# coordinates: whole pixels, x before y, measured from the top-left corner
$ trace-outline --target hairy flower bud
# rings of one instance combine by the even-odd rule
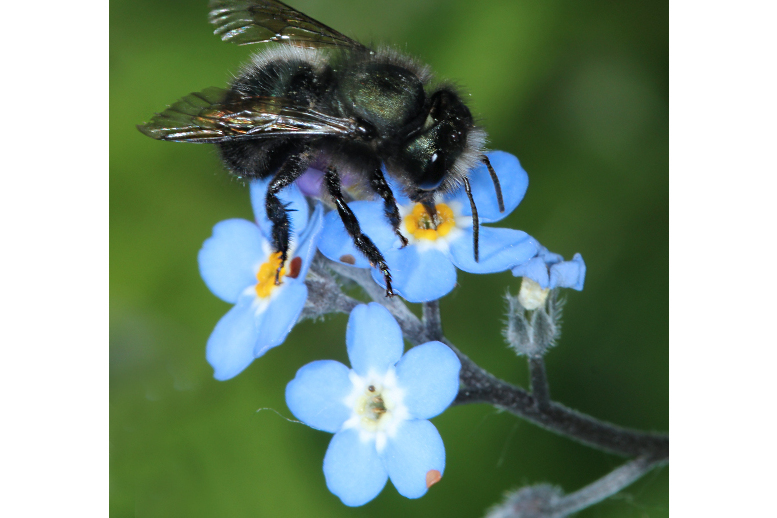
[[[563,301],[557,297],[557,290],[541,290],[545,292],[541,305],[526,304],[523,295],[524,291],[523,286],[528,283],[537,285],[531,279],[524,279],[521,291],[517,296],[507,293],[505,297],[508,306],[506,324],[502,334],[510,346],[515,350],[518,355],[535,356],[542,356],[550,347],[554,346],[560,335],[560,320]]]
[[[558,487],[547,484],[537,484],[506,493],[504,501],[492,507],[485,518],[562,518],[561,514],[554,512],[554,508],[563,496],[562,490]]]

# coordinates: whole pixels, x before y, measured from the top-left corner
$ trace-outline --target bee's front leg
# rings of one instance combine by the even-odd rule
[[[305,172],[310,162],[309,149],[305,146],[289,156],[273,177],[268,187],[265,201],[267,217],[272,222],[272,237],[275,250],[281,254],[280,261],[275,277],[275,284],[280,285],[280,274],[288,257],[290,241],[290,223],[286,207],[277,196],[282,189],[290,185]]]

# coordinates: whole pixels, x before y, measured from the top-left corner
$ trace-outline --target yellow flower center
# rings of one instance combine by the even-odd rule
[[[276,273],[281,262],[281,252],[275,252],[269,256],[268,260],[261,265],[257,273],[257,282],[255,289],[258,297],[263,298],[268,297],[276,286]],[[286,265],[282,268],[278,276],[278,285],[281,284],[281,280],[285,275],[291,278],[295,278],[300,274],[301,261],[301,257],[295,257],[290,262],[290,271],[287,275],[287,270]]]
[[[413,207],[412,212],[404,217],[404,222],[407,232],[417,239],[424,239],[433,241],[440,237],[446,236],[455,226],[455,221],[452,209],[446,204],[442,203],[436,205],[436,209],[437,213],[433,221],[422,204],[418,203]]]

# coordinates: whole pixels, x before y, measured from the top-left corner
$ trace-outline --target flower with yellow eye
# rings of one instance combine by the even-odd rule
[[[356,201],[348,204],[357,218],[364,234],[370,238],[383,255],[390,269],[394,290],[410,302],[425,302],[438,299],[451,291],[456,284],[456,268],[471,273],[493,273],[505,271],[523,263],[536,255],[538,248],[533,238],[519,230],[489,227],[481,224],[499,221],[509,215],[522,200],[528,186],[528,176],[515,156],[498,151],[487,154],[498,177],[504,202],[504,211],[500,211],[494,184],[485,165],[474,168],[468,176],[479,219],[479,258],[475,260],[471,205],[463,188],[434,196],[434,216],[420,203],[414,203],[387,177],[397,202],[401,220],[399,230],[409,243],[403,247],[384,214],[384,200]],[[365,256],[356,250],[335,210],[325,216],[319,250],[328,258],[341,263],[363,268],[371,267]],[[371,268],[374,281],[385,287],[383,274],[377,268]]]
[[[428,420],[444,411],[456,397],[459,387],[460,361],[450,348],[440,342],[433,341],[413,347],[403,355],[403,338],[399,325],[384,307],[376,303],[356,306],[350,314],[346,336],[347,353],[353,369],[333,360],[316,361],[301,367],[286,389],[286,404],[297,418],[311,427],[334,434],[324,458],[323,470],[328,488],[348,506],[360,506],[375,498],[390,479],[400,494],[409,498],[419,498],[442,477],[445,466],[445,449],[437,429]]]
[[[198,257],[201,276],[210,290],[224,301],[235,304],[217,324],[207,343],[206,356],[214,371],[214,378],[221,380],[230,379],[241,372],[256,358],[282,343],[298,319],[307,298],[307,289],[304,280],[316,249],[316,242],[322,226],[322,208],[319,203],[310,216],[307,201],[294,185],[284,189],[279,196],[288,209],[292,239],[288,258],[276,281],[276,274],[280,261],[280,254],[274,251],[271,242],[272,226],[264,211],[267,180],[251,182],[250,190],[257,223],[234,218],[214,225],[213,236],[205,241]]]

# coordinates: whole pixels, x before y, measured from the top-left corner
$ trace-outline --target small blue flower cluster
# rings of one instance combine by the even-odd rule
[[[286,389],[286,401],[293,415],[311,427],[334,434],[323,463],[327,487],[348,506],[362,505],[376,497],[389,478],[402,496],[418,498],[443,476],[446,455],[440,435],[428,419],[446,410],[458,393],[460,362],[450,348],[437,341],[415,346],[403,355],[403,336],[398,324],[383,306],[372,303],[358,306],[351,312],[345,341],[352,369],[336,361],[316,361],[301,368]],[[312,208],[297,184],[282,190],[280,197],[290,216],[291,243],[288,258],[275,283],[281,255],[272,249],[271,224],[265,212],[265,197],[269,180],[257,180],[249,185],[256,222],[234,219],[218,223],[198,254],[200,272],[207,286],[216,296],[234,305],[217,324],[208,341],[206,355],[217,380],[228,380],[243,371],[252,361],[283,342],[303,311],[309,293],[304,280],[317,251],[333,261],[356,268],[371,268],[374,281],[385,288],[383,275],[356,249],[335,210],[325,214],[320,200]],[[400,229],[409,242],[404,248],[386,219],[381,199],[355,201],[349,204],[365,234],[369,236],[385,258],[393,277],[394,290],[409,302],[430,302],[448,294],[456,285],[457,269],[471,273],[492,273],[510,270],[535,287],[540,296],[556,286],[582,290],[586,267],[579,253],[570,262],[548,251],[522,230],[479,226],[479,260],[475,261],[471,205],[462,188],[435,198],[437,220],[432,223],[423,205],[414,203],[389,179],[403,221]],[[481,224],[498,222],[515,210],[528,188],[528,177],[516,157],[502,151],[488,154],[502,188],[504,211],[500,211],[492,179],[485,165],[473,169],[468,176]]]

